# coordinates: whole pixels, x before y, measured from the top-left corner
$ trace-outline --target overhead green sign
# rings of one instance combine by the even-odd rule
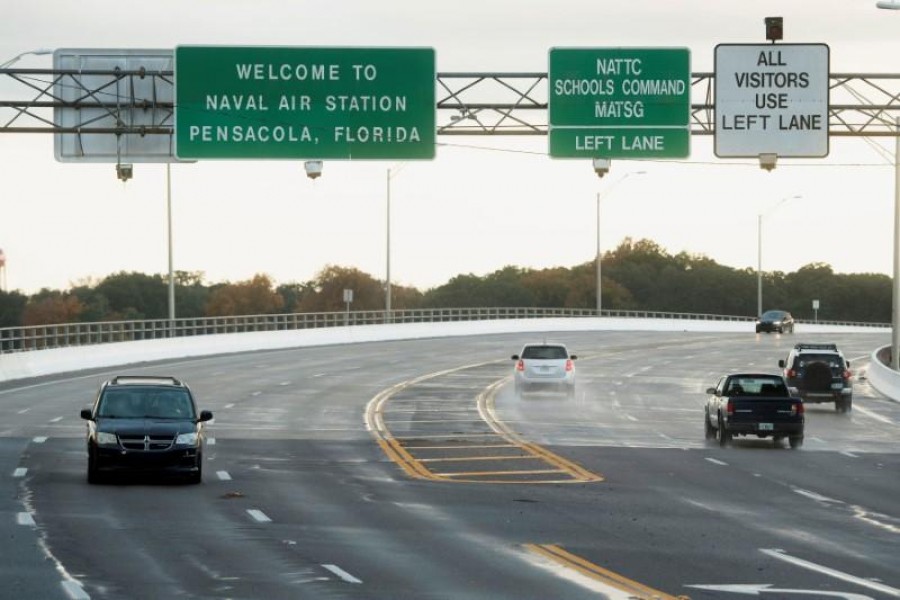
[[[175,155],[180,159],[432,159],[435,153],[436,123],[435,85],[436,81],[435,53],[432,48],[337,48],[178,46],[175,51]]]
[[[549,54],[549,148],[551,157],[566,158],[683,158],[690,154],[690,54],[688,48],[552,48]]]

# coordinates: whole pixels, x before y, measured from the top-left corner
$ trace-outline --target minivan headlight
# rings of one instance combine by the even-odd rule
[[[191,432],[189,433],[183,433],[178,435],[176,439],[176,445],[188,445],[193,446],[197,445],[198,441],[198,434],[195,432]]]
[[[118,442],[116,434],[108,432],[98,431],[97,434],[97,441],[98,445],[117,445]]]

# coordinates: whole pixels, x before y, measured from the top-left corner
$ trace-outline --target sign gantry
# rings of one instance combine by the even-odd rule
[[[141,147],[149,137],[164,141],[157,160],[173,160],[174,71],[167,68],[158,69],[138,67],[118,67],[38,69],[24,68],[0,70],[0,133],[44,133],[61,134],[70,139],[74,158],[87,160],[92,143],[99,144],[102,138],[122,141],[121,147]],[[438,72],[435,78],[436,136],[489,136],[548,135],[548,74],[544,72]],[[900,73],[831,73],[828,78],[828,136],[894,137],[898,134],[894,117],[900,114]],[[716,130],[715,72],[693,72],[691,76],[690,135],[714,135]],[[103,142],[106,151],[118,148],[120,144]],[[61,90],[76,90],[71,95]]]

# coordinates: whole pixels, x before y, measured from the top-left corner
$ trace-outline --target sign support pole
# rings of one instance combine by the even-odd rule
[[[168,307],[169,329],[169,337],[174,337],[175,333],[175,293],[174,282],[173,259],[173,242],[172,219],[171,177],[171,163],[167,162],[166,167],[167,208],[168,248]]]

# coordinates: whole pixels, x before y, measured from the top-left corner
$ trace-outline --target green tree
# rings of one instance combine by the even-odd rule
[[[17,291],[8,292],[0,290],[0,328],[21,326],[24,322],[23,317],[25,307],[28,301],[28,297]]]
[[[331,312],[344,310],[346,305],[343,299],[343,290],[348,289],[353,290],[354,298],[351,306],[351,310],[384,310],[385,296],[383,284],[370,275],[355,268],[350,268],[328,265],[321,271],[316,276],[312,293],[305,294],[298,306],[301,312]]]
[[[281,311],[284,300],[273,288],[273,284],[269,276],[257,273],[251,280],[232,284],[225,284],[215,288],[210,294],[206,309],[206,316],[221,316],[267,314],[273,314]]]
[[[161,275],[149,275],[133,272],[129,273],[121,272],[105,277],[97,287],[97,292],[104,295],[107,299],[110,313],[107,318],[117,320],[148,319],[163,319],[168,317],[168,285]]]
[[[77,297],[73,294],[43,288],[40,292],[30,297],[23,311],[23,325],[32,326],[78,322],[83,307]]]

